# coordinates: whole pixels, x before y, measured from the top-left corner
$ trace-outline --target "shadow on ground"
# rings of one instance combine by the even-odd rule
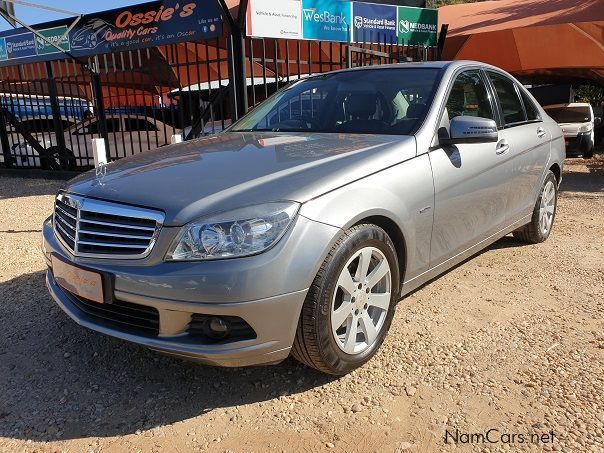
[[[563,193],[571,192],[604,194],[604,155],[600,154],[591,159],[584,160],[584,164],[587,168],[587,172],[583,171],[576,171],[573,167],[567,166],[564,171],[561,189]],[[580,159],[568,159],[567,162],[578,161]]]
[[[234,369],[215,368],[169,358],[136,346],[80,328],[56,306],[46,291],[43,271],[20,276],[0,284],[0,404],[0,437],[39,441],[130,434],[137,430],[166,425],[200,415],[216,408],[224,408],[272,399],[280,395],[300,393],[335,379],[307,368],[290,359],[276,366]]]

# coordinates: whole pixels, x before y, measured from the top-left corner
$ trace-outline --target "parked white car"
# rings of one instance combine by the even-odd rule
[[[544,108],[548,115],[554,119],[562,129],[565,138],[567,153],[571,154],[576,153],[582,154],[584,158],[592,158],[595,139],[594,133],[595,123],[594,113],[592,107],[589,103],[570,103],[568,104],[558,104],[546,106]]]
[[[142,151],[153,149],[170,144],[172,135],[181,133],[180,131],[152,117],[141,115],[106,115],[106,122],[108,137],[108,156],[113,159],[134,155]],[[64,132],[65,150],[61,152],[58,148],[55,134],[47,135],[41,143],[47,149],[52,148],[57,159],[71,159],[77,167],[94,165],[92,146],[92,139],[101,137],[99,119],[94,117],[67,128]],[[22,163],[18,166],[39,167],[41,163],[38,153],[29,145],[22,142],[13,152],[17,160]]]

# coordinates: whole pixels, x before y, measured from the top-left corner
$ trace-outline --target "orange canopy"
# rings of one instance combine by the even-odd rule
[[[500,0],[447,6],[439,8],[439,23],[449,25],[443,53],[443,60],[464,59],[477,60],[492,64],[508,71],[528,83],[575,79],[592,80],[604,85],[604,0]]]

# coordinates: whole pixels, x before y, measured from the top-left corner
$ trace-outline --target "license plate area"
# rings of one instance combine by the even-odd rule
[[[111,303],[111,289],[109,276],[96,270],[90,269],[67,262],[53,254],[51,258],[53,274],[55,280],[60,287],[78,296],[100,304],[107,303]]]

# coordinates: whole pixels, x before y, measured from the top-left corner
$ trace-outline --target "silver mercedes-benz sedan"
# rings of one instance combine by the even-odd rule
[[[468,61],[419,63],[353,69],[317,75],[295,82],[275,94],[218,136],[191,141],[120,160],[75,178],[57,195],[53,214],[43,225],[43,252],[48,266],[47,287],[59,306],[80,325],[172,355],[216,365],[231,366],[276,363],[292,354],[296,359],[323,372],[342,375],[364,364],[375,354],[389,330],[396,304],[406,294],[509,233],[529,243],[546,241],[552,229],[565,151],[562,131],[518,81],[497,68]]]

